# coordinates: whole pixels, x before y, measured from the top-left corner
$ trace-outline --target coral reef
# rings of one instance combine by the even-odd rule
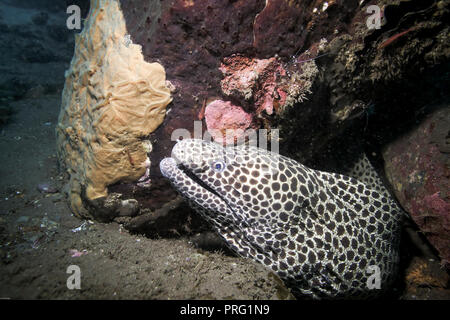
[[[450,106],[445,106],[430,115],[416,128],[407,134],[399,138],[387,146],[383,154],[385,161],[385,168],[387,176],[401,205],[409,214],[429,241],[438,251],[444,265],[450,268],[450,186],[448,132],[450,125]]]
[[[125,23],[118,1],[108,0],[96,0],[91,2],[91,8],[83,30],[76,38],[75,53],[66,77],[59,122],[56,129],[58,153],[61,162],[70,176],[69,190],[71,208],[75,214],[85,217],[90,217],[97,212],[86,208],[90,205],[83,202],[104,198],[108,195],[108,186],[119,181],[135,181],[145,174],[149,166],[148,154],[151,150],[151,144],[146,137],[160,125],[164,118],[167,104],[171,102],[170,90],[166,85],[165,70],[159,63],[145,63],[140,45],[124,42],[127,32]],[[109,218],[117,212],[110,212],[99,218]]]
[[[135,161],[135,153],[130,153],[132,161],[140,164],[140,172],[144,177],[137,184],[131,179],[111,179],[108,191],[122,194],[123,199],[135,198],[142,207],[156,212],[176,198],[176,194],[160,176],[158,162],[169,154],[173,146],[172,131],[182,127],[193,134],[195,120],[203,120],[202,130],[248,127],[251,118],[250,128],[280,129],[280,152],[315,168],[328,169],[319,165],[328,161],[343,146],[339,142],[331,146],[347,129],[356,127],[375,140],[389,132],[377,132],[403,115],[408,116],[432,98],[441,98],[444,92],[448,67],[448,25],[444,23],[448,17],[448,4],[444,2],[434,3],[416,0],[400,1],[387,0],[382,2],[382,23],[379,30],[367,28],[367,7],[371,2],[350,1],[248,0],[225,1],[199,0],[147,1],[119,1],[129,37],[124,40],[142,45],[143,59],[149,63],[158,63],[164,66],[173,96],[173,106],[166,115],[162,124],[148,136],[152,146],[151,158],[143,157]],[[220,109],[217,104],[210,105],[213,100],[221,101],[223,114],[211,125],[211,116]],[[362,132],[352,129],[348,139],[360,140]],[[242,123],[232,114],[248,114]]]
[[[287,64],[295,57],[323,39],[333,37],[335,29],[346,31],[358,5],[357,1],[335,2],[329,1],[328,9],[314,12],[315,7],[323,8],[323,1],[248,0],[226,1],[214,1],[210,0],[188,1],[180,0],[161,2],[136,1],[121,1],[128,30],[134,42],[143,45],[143,53],[146,61],[159,61],[166,69],[167,77],[177,88],[173,103],[176,108],[172,108],[160,129],[150,136],[152,141],[158,141],[153,147],[153,160],[151,167],[153,173],[157,172],[156,164],[169,153],[174,143],[170,137],[174,129],[183,128],[193,132],[193,120],[202,114],[204,100],[230,100],[234,104],[243,107],[245,111],[253,113],[260,125],[269,128],[274,125],[274,117],[257,113],[251,104],[254,99],[264,103],[262,88],[258,89],[251,100],[240,99],[236,101],[223,93],[220,84],[224,77],[220,69],[223,63],[234,55],[249,59],[270,59],[278,56],[277,61]],[[271,100],[272,91],[266,94],[267,102]],[[269,103],[262,108],[270,110],[273,103]],[[293,92],[295,97],[301,97],[301,92]],[[309,58],[316,58],[312,49]],[[275,74],[269,73],[269,79]],[[278,100],[273,107],[277,108]],[[304,136],[310,136],[311,131]]]

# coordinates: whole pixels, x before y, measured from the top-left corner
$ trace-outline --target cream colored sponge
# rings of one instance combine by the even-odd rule
[[[140,46],[132,43],[127,31],[124,18],[118,0],[91,0],[91,8],[82,31],[75,39],[75,51],[66,78],[58,124],[56,129],[58,154],[60,161],[70,174],[70,201],[73,212],[79,216],[92,217],[93,213],[88,212],[82,200],[94,200],[108,195],[107,187],[119,181],[130,182],[135,181],[145,174],[150,164],[148,156],[151,150],[151,145],[147,138],[163,121],[167,106],[171,101],[170,89],[166,86],[165,70],[159,63],[145,63]]]

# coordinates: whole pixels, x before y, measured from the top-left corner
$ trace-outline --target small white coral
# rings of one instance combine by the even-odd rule
[[[324,50],[328,42],[329,41],[325,38],[322,38],[319,43],[318,48],[319,50],[318,51],[320,52]]]

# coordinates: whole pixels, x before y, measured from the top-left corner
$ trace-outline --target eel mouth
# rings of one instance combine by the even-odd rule
[[[225,198],[225,197],[218,192],[212,188],[202,180],[193,172],[180,162],[177,166],[180,171],[181,171],[194,182],[204,189],[221,199],[232,212],[236,211],[231,207],[229,203]]]
[[[227,202],[222,195],[221,195],[215,190],[209,186],[194,173],[190,170],[184,165],[182,164],[178,164],[178,169],[179,169],[187,176],[192,180],[203,188],[212,193],[218,197],[223,201],[228,204]]]

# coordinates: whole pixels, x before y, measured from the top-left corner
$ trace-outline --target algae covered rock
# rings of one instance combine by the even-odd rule
[[[384,152],[386,174],[400,203],[409,214],[429,241],[437,250],[442,260],[442,264],[450,268],[450,175],[449,171],[450,159],[449,137],[450,119],[450,108],[448,105],[428,116],[420,125],[387,146]]]
[[[91,2],[91,7],[83,30],[76,38],[75,52],[66,76],[58,125],[56,129],[58,153],[61,163],[70,175],[69,192],[71,209],[79,216],[90,217],[95,214],[95,210],[88,211],[84,202],[104,199],[108,194],[108,186],[119,181],[137,181],[140,177],[145,176],[150,164],[149,154],[153,148],[147,138],[163,121],[167,106],[171,101],[170,91],[166,84],[164,68],[160,64],[145,62],[141,52],[141,46],[132,43],[127,36],[126,26],[118,1],[98,0]]]

